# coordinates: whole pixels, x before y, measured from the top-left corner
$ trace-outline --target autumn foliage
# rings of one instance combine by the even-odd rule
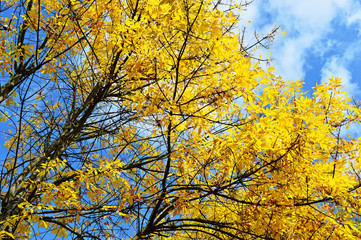
[[[7,0],[0,3],[0,61],[1,82],[0,101],[1,133],[5,140],[1,155],[0,188],[0,239],[306,239],[360,239],[361,174],[360,143],[341,132],[352,124],[359,122],[360,109],[342,90],[340,79],[334,78],[315,88],[311,98],[302,91],[302,82],[284,80],[273,74],[273,68],[260,67],[258,61],[252,60],[252,50],[274,36],[269,34],[259,38],[254,45],[246,46],[239,31],[242,22],[238,15],[247,4],[204,0],[120,0],[116,1],[78,0]]]

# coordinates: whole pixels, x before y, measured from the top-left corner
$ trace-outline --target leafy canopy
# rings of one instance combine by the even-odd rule
[[[54,239],[322,239],[360,239],[360,144],[358,140],[342,137],[340,131],[359,121],[360,108],[341,91],[341,80],[336,78],[316,87],[311,98],[306,96],[299,81],[286,81],[273,74],[273,68],[264,69],[255,61],[251,61],[253,47],[263,44],[275,35],[266,35],[248,48],[236,30],[239,25],[239,8],[248,4],[205,0],[120,0],[116,1],[76,0],[8,0],[0,5],[0,68],[1,76],[0,106],[3,135],[7,139],[1,161],[0,184],[1,197],[0,236],[4,239],[41,239],[47,237]]]

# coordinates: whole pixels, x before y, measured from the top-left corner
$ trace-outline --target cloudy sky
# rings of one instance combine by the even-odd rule
[[[260,33],[267,33],[276,25],[281,26],[282,29],[288,33],[284,36],[277,36],[275,44],[270,48],[276,69],[276,73],[287,79],[304,79],[306,89],[310,88],[316,84],[327,80],[330,76],[341,77],[344,85],[349,94],[357,98],[361,93],[361,0],[255,0],[241,16],[245,22],[251,19],[251,23],[246,23],[248,34],[251,34],[255,30]]]
[[[293,80],[300,79],[305,81],[304,90],[312,92],[312,87],[319,83],[324,82],[331,76],[337,77],[341,77],[344,88],[350,97],[354,97],[357,100],[361,100],[361,0],[255,0],[241,15],[242,19],[247,29],[248,37],[251,37],[255,30],[259,33],[267,33],[276,25],[280,26],[287,34],[283,36],[278,36],[274,44],[268,52],[272,52],[273,63],[276,69],[276,74],[281,75],[285,79]],[[352,137],[361,136],[361,127],[354,126],[350,129]]]

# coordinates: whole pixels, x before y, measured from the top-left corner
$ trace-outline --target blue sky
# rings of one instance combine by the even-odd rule
[[[261,34],[269,32],[276,24],[288,33],[283,36],[277,36],[274,43],[268,51],[259,51],[266,57],[270,51],[275,69],[275,73],[288,80],[305,80],[304,91],[312,91],[312,87],[327,80],[331,76],[342,78],[343,85],[349,96],[361,101],[361,0],[254,0],[241,15],[242,21],[246,26],[248,39],[252,38],[254,30]],[[351,129],[353,136],[361,136],[361,128],[354,125]]]
[[[350,95],[356,97],[361,94],[361,1],[356,0],[256,0],[241,14],[242,20],[246,21],[251,20],[251,23],[246,23],[247,30],[249,37],[252,37],[253,31],[260,33],[267,33],[276,25],[281,26],[283,30],[288,33],[284,36],[278,35],[270,50],[277,73],[286,79],[305,79],[305,90],[308,90],[317,83],[326,81],[330,76],[341,77],[346,90]]]

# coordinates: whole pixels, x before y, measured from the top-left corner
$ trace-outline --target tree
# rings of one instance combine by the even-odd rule
[[[246,47],[235,30],[239,23],[237,12],[241,5],[203,0],[164,1],[156,0],[99,1],[93,0],[9,0],[1,5],[1,61],[2,84],[0,96],[2,128],[7,151],[1,163],[1,197],[0,234],[3,239],[40,239],[44,237],[78,239],[278,239],[299,238],[358,239],[361,235],[359,227],[360,191],[360,146],[359,141],[341,136],[340,130],[359,120],[360,108],[341,91],[340,79],[330,79],[329,83],[317,86],[311,99],[301,91],[302,82],[286,81],[273,74],[273,68],[264,69],[250,59],[253,45]],[[274,32],[256,42],[266,41],[274,37]]]

